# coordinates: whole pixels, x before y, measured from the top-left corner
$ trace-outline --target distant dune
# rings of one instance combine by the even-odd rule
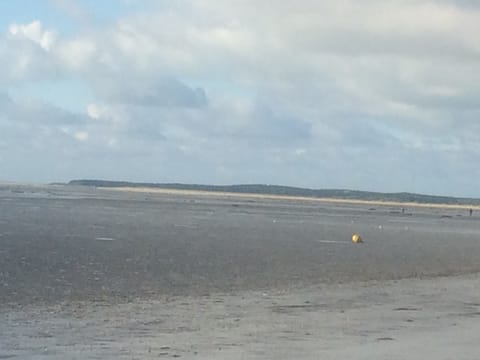
[[[333,200],[355,202],[378,202],[396,204],[400,203],[414,205],[418,204],[439,205],[447,205],[463,207],[473,206],[476,207],[480,206],[480,199],[439,196],[410,193],[405,192],[395,193],[386,193],[337,189],[313,189],[285,186],[257,184],[221,185],[182,184],[174,183],[142,183],[118,181],[94,180],[72,180],[67,185],[75,185],[123,189],[128,190],[145,191],[154,189],[159,190],[171,190],[195,192],[196,193],[213,192],[227,194],[238,194],[279,197],[291,197],[311,199]]]

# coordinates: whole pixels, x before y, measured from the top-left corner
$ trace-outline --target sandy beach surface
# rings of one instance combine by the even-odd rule
[[[480,222],[476,212],[470,217],[465,209],[453,208],[401,206],[386,204],[313,202],[300,199],[275,199],[169,193],[123,192],[90,188],[54,186],[24,186],[5,184],[0,187],[0,359],[156,359],[160,358],[225,359],[478,359],[480,352],[480,240]],[[352,232],[360,232],[366,241],[361,246],[350,243]]]

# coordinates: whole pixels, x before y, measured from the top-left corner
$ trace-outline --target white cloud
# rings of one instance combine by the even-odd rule
[[[73,137],[79,141],[83,142],[88,140],[89,136],[88,132],[84,131],[78,131],[73,134]]]
[[[61,42],[56,49],[56,54],[62,65],[66,68],[74,72],[89,71],[88,67],[94,66],[95,57],[97,55],[97,44],[93,41],[89,39],[75,39]]]
[[[102,115],[102,110],[98,105],[94,104],[89,104],[87,107],[87,114],[93,119],[100,119]]]
[[[54,32],[48,30],[44,30],[40,20],[36,20],[26,25],[12,23],[9,27],[9,34],[12,38],[27,39],[35,43],[48,52],[52,48],[56,37]]]

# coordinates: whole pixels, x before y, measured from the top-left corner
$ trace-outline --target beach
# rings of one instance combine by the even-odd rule
[[[201,194],[147,191],[131,191],[61,186],[20,186],[8,184],[0,186],[0,358],[105,358],[118,359],[173,357],[205,359],[258,359],[374,358],[383,359],[458,358],[473,359],[480,349],[476,344],[477,322],[480,311],[478,296],[480,262],[479,223],[476,212],[471,217],[465,208],[395,204],[318,201],[225,194]],[[365,243],[351,244],[351,234],[360,233]]]

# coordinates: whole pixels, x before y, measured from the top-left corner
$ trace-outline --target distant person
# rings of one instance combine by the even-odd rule
[[[471,217],[473,213],[473,209],[471,207],[469,210],[469,214]]]

